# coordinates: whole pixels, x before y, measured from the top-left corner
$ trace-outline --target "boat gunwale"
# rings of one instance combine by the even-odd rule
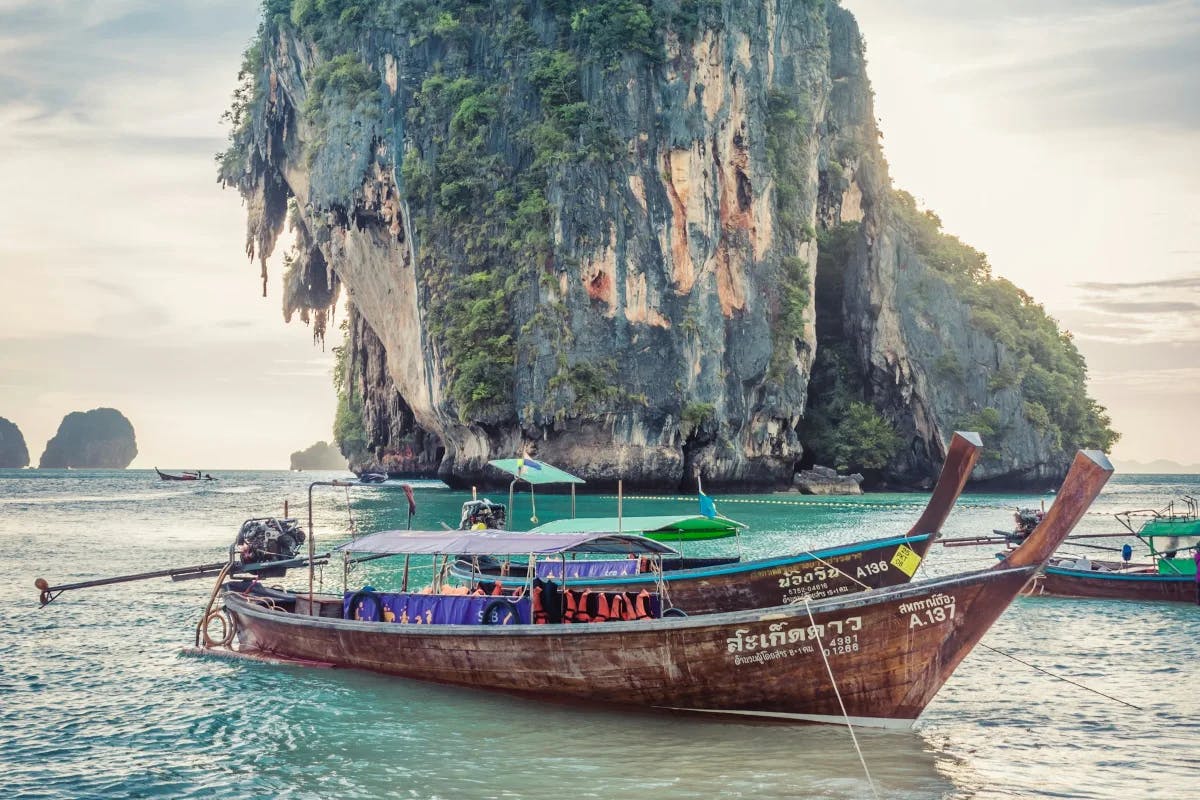
[[[1053,566],[1048,564],[1042,569],[1049,574],[1055,574],[1073,578],[1092,578],[1102,580],[1120,580],[1154,582],[1195,582],[1195,577],[1191,575],[1139,574],[1125,572],[1106,572],[1095,570],[1081,570],[1065,567]]]
[[[296,627],[349,631],[376,631],[388,635],[485,636],[515,636],[602,635],[649,631],[672,631],[685,629],[721,627],[732,624],[779,621],[790,617],[816,615],[906,599],[911,596],[934,593],[968,584],[981,584],[1003,579],[1020,571],[1031,577],[1037,572],[1037,566],[993,567],[924,582],[903,584],[801,603],[692,616],[628,621],[610,621],[598,624],[563,624],[494,626],[479,624],[439,624],[413,625],[344,619],[276,611],[247,600],[238,593],[225,592],[225,602],[234,601],[233,612]],[[294,592],[296,599],[307,599],[307,592]]]

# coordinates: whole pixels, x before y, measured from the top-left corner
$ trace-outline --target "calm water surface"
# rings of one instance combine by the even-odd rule
[[[303,509],[308,482],[335,473],[227,472],[212,484],[163,484],[150,472],[0,471],[0,787],[8,798],[544,798],[870,798],[873,794],[846,729],[828,726],[794,727],[531,702],[488,693],[419,684],[355,671],[286,668],[183,656],[212,582],[159,580],[68,592],[47,609],[36,608],[35,576],[57,583],[222,559],[243,518]],[[1200,798],[1200,607],[1019,598],[957,671],[910,733],[857,731],[878,795],[887,798]],[[718,497],[720,511],[752,525],[741,546],[749,557],[907,531],[926,498],[918,494],[825,500],[775,495]],[[318,544],[344,540],[351,520],[362,533],[405,524],[402,495],[372,486],[347,493],[323,490],[315,507]],[[1180,494],[1200,494],[1195,476],[1116,476],[1080,530],[1117,531],[1111,511],[1162,506]],[[1014,507],[1052,501],[1052,496],[967,495],[946,525],[947,538],[1008,527]],[[418,527],[456,526],[463,495],[432,486],[417,488]],[[935,548],[923,569],[925,576],[946,574],[991,564],[992,548]],[[638,500],[627,503],[626,514],[688,512],[695,506],[671,500]],[[351,585],[388,583],[394,569],[377,561],[350,575]],[[536,512],[543,521],[568,514],[566,498],[538,495]],[[590,496],[579,500],[579,515],[613,514],[613,500]],[[1004,653],[1139,707],[1134,709],[1047,676]],[[341,569],[326,568],[324,587],[341,590]],[[515,522],[528,522],[529,497],[519,496]],[[717,552],[728,544],[704,543],[688,552]]]

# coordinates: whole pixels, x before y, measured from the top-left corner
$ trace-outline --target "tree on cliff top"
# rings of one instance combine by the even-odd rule
[[[126,468],[138,454],[133,426],[121,412],[111,408],[98,408],[85,412],[73,412],[64,417],[54,438],[49,441],[39,463],[39,468]]]
[[[0,416],[0,468],[23,468],[29,465],[29,456],[25,440],[19,428],[12,422]]]
[[[1106,409],[1087,395],[1087,367],[1069,332],[1060,329],[1056,320],[1026,292],[1004,278],[994,278],[985,254],[941,230],[941,219],[931,211],[918,209],[914,197],[905,191],[893,192],[893,208],[913,237],[916,249],[924,261],[947,280],[971,310],[971,324],[1005,347],[1009,357],[1002,374],[993,379],[1020,388],[1025,404],[1025,417],[1062,449],[1093,448],[1108,452],[1121,435],[1113,430]]]

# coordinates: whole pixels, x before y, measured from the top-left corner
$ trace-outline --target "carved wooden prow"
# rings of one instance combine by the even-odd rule
[[[1108,458],[1099,450],[1079,451],[1057,494],[1053,504],[1041,522],[1022,544],[998,564],[997,568],[1019,567],[1044,564],[1070,533],[1087,511],[1101,491],[1114,470]]]
[[[955,432],[953,436],[937,482],[925,510],[907,535],[929,534],[938,535],[962,492],[978,457],[982,444],[979,434],[974,432]]]

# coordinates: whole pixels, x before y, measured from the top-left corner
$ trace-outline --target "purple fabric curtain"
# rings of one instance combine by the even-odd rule
[[[638,573],[639,559],[625,559],[574,561],[567,561],[565,565],[568,579],[587,578],[616,577],[634,575]],[[563,565],[562,561],[548,560],[538,562],[536,566],[536,576],[543,579],[562,579]]]
[[[386,621],[401,624],[448,624],[469,625],[480,624],[484,610],[492,602],[501,598],[493,596],[463,595],[433,595],[412,593],[362,592],[346,592],[343,602],[343,618],[354,619],[356,609],[361,618],[368,621]],[[516,606],[521,623],[528,625],[531,621],[531,602],[527,596],[514,600],[506,598]],[[350,608],[352,599],[356,608]]]

